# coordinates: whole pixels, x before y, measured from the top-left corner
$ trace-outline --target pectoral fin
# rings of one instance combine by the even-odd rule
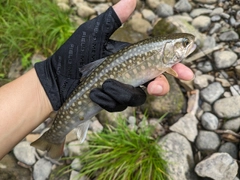
[[[175,71],[171,68],[170,67],[163,70],[165,71],[165,72],[175,77],[178,77],[178,74],[175,72],[177,71]]]
[[[78,126],[76,130],[77,132],[77,136],[81,144],[82,143],[83,143],[86,137],[89,126],[91,123],[91,121],[89,120],[85,121],[87,122],[82,123]]]

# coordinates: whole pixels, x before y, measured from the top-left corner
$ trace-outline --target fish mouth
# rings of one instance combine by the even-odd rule
[[[197,45],[193,42],[190,44],[189,45],[187,49],[186,56],[187,57],[189,55],[196,49]]]

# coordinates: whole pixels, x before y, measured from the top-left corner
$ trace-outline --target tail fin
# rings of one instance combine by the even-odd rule
[[[53,159],[59,159],[63,154],[64,143],[65,141],[64,142],[59,144],[49,143],[44,137],[44,135],[42,136],[38,139],[35,141],[31,143],[31,147],[32,146],[43,151],[47,151],[47,156],[48,156]]]

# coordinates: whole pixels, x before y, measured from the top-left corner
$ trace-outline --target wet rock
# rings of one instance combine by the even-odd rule
[[[219,82],[214,82],[212,83],[207,87],[200,91],[202,92],[200,92],[202,99],[203,97],[203,100],[211,104],[215,101],[224,93],[224,89],[223,88]]]
[[[214,59],[215,65],[217,69],[222,69],[230,67],[235,63],[237,59],[237,55],[234,52],[230,51],[218,51],[214,53]]]
[[[222,41],[234,41],[239,39],[239,35],[234,31],[228,31],[223,33],[219,36],[219,39]]]
[[[218,136],[215,132],[206,131],[204,130],[200,130],[196,139],[196,144],[197,148],[201,151],[207,151],[205,152],[211,151],[209,152],[216,151],[220,144],[220,140]]]
[[[199,176],[203,177],[207,177],[211,178],[215,180],[222,180],[233,179],[236,177],[238,169],[238,167],[237,163],[229,154],[225,153],[214,153],[213,155],[197,164],[196,168],[195,166],[195,171]]]
[[[223,144],[222,144],[219,149],[219,152],[224,152],[229,154],[229,156],[230,154],[232,158],[237,159],[238,155],[238,150],[237,145],[231,142],[227,142]]]
[[[156,10],[156,14],[160,17],[164,17],[163,18],[173,15],[173,7],[165,3],[161,3],[157,6]]]
[[[210,81],[211,84],[214,80],[214,76],[206,74],[204,74],[202,75],[196,76],[193,82],[194,82],[194,86],[198,89],[202,89],[208,86]]]
[[[46,160],[43,158],[41,159],[39,159],[35,164],[33,168],[33,176],[34,180],[46,180],[49,176],[51,172],[52,165],[50,161]]]
[[[212,71],[213,69],[212,65],[210,61],[203,61],[205,62],[200,62],[197,64],[197,68],[200,70],[205,73]]]
[[[240,96],[231,96],[233,97],[223,98],[218,100],[214,103],[213,108],[216,115],[220,118],[224,118],[228,119],[238,117],[240,116],[240,110],[239,112],[240,102]]]
[[[192,150],[191,146],[188,140],[183,136],[177,133],[169,133],[161,139],[160,140],[158,144],[162,147],[165,153],[163,158],[167,160],[167,162],[171,162],[168,165],[168,173],[172,179],[196,179],[194,172],[192,170],[194,166],[194,162]]]
[[[201,15],[202,16],[199,16],[194,19],[193,18],[192,24],[195,28],[202,32],[208,30],[211,23],[211,21],[210,17]]]
[[[23,141],[21,142],[14,147],[13,151],[15,156],[19,161],[24,163],[25,164],[30,166],[34,164],[36,162],[35,155],[36,152],[34,147],[30,146],[30,143],[26,141]]]
[[[186,137],[189,141],[194,142],[195,139],[198,133],[197,127],[198,121],[195,116],[189,113],[179,119],[176,123],[169,127],[171,128],[168,128],[172,131],[176,132]]]
[[[213,12],[212,11],[212,10],[204,8],[196,8],[198,9],[193,9],[190,14],[190,16],[194,18],[199,16],[202,15],[207,15]]]
[[[202,116],[201,119],[201,123],[203,127],[207,130],[216,130],[218,127],[219,122],[217,117],[213,114],[209,112],[205,112]]]
[[[222,129],[227,130],[231,130],[235,132],[238,132],[240,127],[240,118],[239,117],[237,118],[225,121],[222,127]]]
[[[191,11],[192,7],[188,0],[179,0],[174,6],[175,10],[178,12],[187,12]]]

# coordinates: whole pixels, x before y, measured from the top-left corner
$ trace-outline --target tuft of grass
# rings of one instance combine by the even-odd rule
[[[22,62],[24,66],[30,65],[26,62],[26,58],[29,54],[40,53],[46,57],[50,56],[74,31],[74,27],[69,18],[69,12],[63,11],[51,0],[27,0],[23,1],[15,0],[4,0],[0,2],[0,74],[6,74],[8,70],[9,66],[16,58],[20,58],[24,57]]]
[[[86,176],[93,178],[95,177],[99,180],[106,180],[110,179],[115,180],[165,180],[169,178],[166,172],[167,163],[162,157],[163,151],[157,143],[157,141],[150,137],[151,130],[148,126],[143,130],[137,132],[129,129],[125,123],[118,123],[117,127],[108,126],[102,133],[97,134],[93,134],[90,136],[89,145],[90,149],[79,156],[81,164],[84,165],[80,172],[79,177]],[[126,120],[120,118],[119,122],[125,122]]]

